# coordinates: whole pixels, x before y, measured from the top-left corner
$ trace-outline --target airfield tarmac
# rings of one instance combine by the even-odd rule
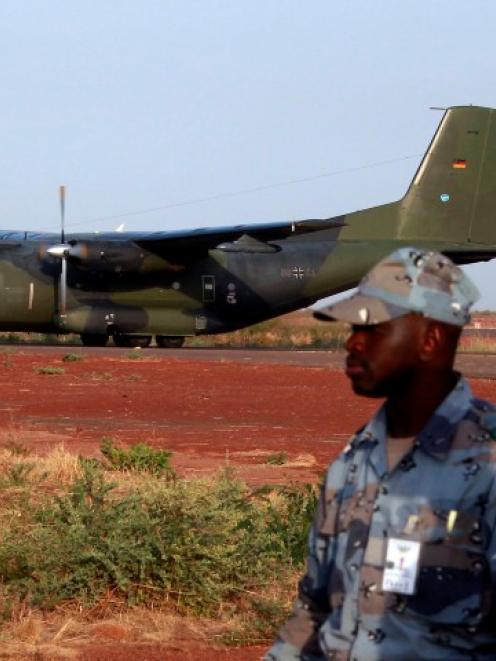
[[[142,441],[174,452],[173,465],[180,474],[190,476],[208,475],[227,465],[234,467],[241,477],[255,484],[264,483],[317,480],[327,464],[342,448],[350,434],[368,418],[378,405],[377,401],[355,397],[342,370],[344,352],[198,349],[132,351],[114,348],[44,347],[23,345],[0,347],[0,424],[0,443],[21,445],[35,453],[44,453],[62,442],[69,451],[98,457],[101,438],[110,436],[118,446]],[[207,641],[180,636],[172,638],[167,646],[146,644],[135,637],[131,640],[119,638],[113,629],[103,626],[73,649],[71,658],[87,661],[132,661],[186,659],[248,661],[261,658],[263,647],[220,649],[210,646]],[[458,358],[458,367],[468,376],[476,396],[496,401],[496,356],[463,355]],[[283,451],[288,459],[281,466],[267,463],[270,455]],[[69,352],[79,354],[82,360],[71,362],[62,361]],[[0,658],[20,658],[0,653]]]
[[[116,445],[143,442],[173,451],[173,466],[183,475],[207,475],[226,465],[235,466],[241,476],[251,482],[266,482],[315,479],[345,443],[350,434],[368,418],[378,405],[376,401],[355,397],[342,370],[345,353],[334,351],[296,351],[189,349],[172,350],[150,349],[135,351],[112,348],[12,346],[0,348],[0,367],[4,377],[0,383],[0,421],[4,440],[16,438],[18,443],[41,454],[62,442],[69,450],[89,456],[98,456],[101,439],[110,436]],[[476,395],[496,401],[496,356],[460,354],[457,367],[470,377]],[[275,466],[267,462],[270,454],[284,452],[287,456],[286,464]],[[80,354],[81,360],[73,362],[62,361],[68,353]],[[46,374],[54,368],[64,373]]]

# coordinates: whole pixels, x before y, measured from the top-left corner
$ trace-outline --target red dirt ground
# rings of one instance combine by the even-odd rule
[[[236,466],[240,475],[252,482],[314,480],[345,443],[348,436],[370,416],[379,403],[354,396],[344,374],[325,364],[325,353],[320,367],[262,363],[248,364],[237,362],[209,362],[146,356],[146,351],[137,359],[110,351],[96,355],[78,349],[83,359],[76,362],[62,362],[66,349],[35,351],[31,349],[0,352],[0,424],[13,440],[21,430],[22,444],[42,454],[63,441],[69,451],[96,456],[102,436],[111,436],[118,445],[141,441],[174,451],[173,464],[181,474],[204,475],[228,464]],[[183,645],[176,649],[97,641],[81,650],[80,661],[99,661],[192,659],[245,661],[262,658],[263,648],[220,649]],[[470,379],[476,396],[495,400],[496,382],[488,379]],[[288,455],[288,462],[281,467],[266,464],[268,454],[281,451]],[[63,368],[63,374],[43,374],[43,368]]]
[[[111,351],[103,357],[87,355],[79,362],[62,362],[63,352],[18,353],[0,354],[0,370],[4,376],[0,383],[0,425],[23,429],[23,442],[38,452],[48,451],[57,442],[64,442],[70,450],[88,455],[97,454],[102,437],[111,436],[116,443],[128,444],[141,441],[174,451],[174,465],[182,473],[204,474],[228,464],[239,466],[242,476],[262,481],[285,478],[307,478],[318,474],[344,443],[349,434],[373,411],[377,403],[354,398],[344,375],[327,367],[303,367],[281,364],[245,364],[229,362],[195,362],[184,360],[113,357]],[[265,464],[268,453],[285,451],[289,458],[288,466],[276,467]],[[64,374],[43,374],[46,368],[63,368]]]
[[[210,362],[146,357],[135,359],[111,351],[97,356],[80,351],[83,359],[76,362],[62,362],[67,350],[35,351],[19,350],[0,354],[0,423],[4,429],[23,430],[23,442],[38,452],[45,452],[63,441],[69,450],[87,455],[97,455],[101,438],[110,435],[118,445],[142,441],[174,452],[173,462],[180,473],[203,475],[227,464],[238,466],[241,474],[251,480],[305,479],[319,474],[345,443],[350,434],[367,419],[379,402],[354,396],[345,375],[334,367],[326,365],[324,353],[321,367],[263,363],[263,354],[257,364],[224,361]],[[476,395],[490,399],[496,396],[495,382],[488,379],[470,379]],[[268,453],[287,452],[290,461],[282,467],[266,465]],[[64,374],[40,374],[46,368],[63,368]]]

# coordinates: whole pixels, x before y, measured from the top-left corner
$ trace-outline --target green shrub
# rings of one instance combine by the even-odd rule
[[[48,495],[43,502],[33,502],[34,491],[26,491],[20,516],[6,519],[0,531],[0,594],[6,613],[8,604],[23,602],[26,607],[54,608],[67,600],[79,600],[81,605],[94,603],[110,590],[133,604],[159,605],[166,602],[196,615],[215,615],[228,600],[233,604],[250,594],[260,612],[278,608],[264,597],[268,584],[283,585],[285,595],[289,589],[283,580],[303,561],[310,516],[316,500],[311,487],[291,487],[275,490],[261,489],[254,493],[227,472],[210,481],[159,481],[152,477],[131,496],[115,491],[115,484],[107,482],[102,471],[90,465],[85,465],[81,477],[59,496]]]
[[[316,492],[311,484],[279,487],[277,494],[279,499],[276,505],[271,505],[267,522],[267,529],[283,546],[283,557],[289,555],[292,564],[299,565],[303,562],[307,554],[307,541],[309,528],[317,502]]]
[[[107,460],[111,469],[118,470],[122,470],[145,471],[155,475],[166,475],[169,477],[174,477],[174,472],[170,464],[171,452],[159,449],[155,449],[144,443],[138,443],[126,449],[119,448],[115,448],[111,438],[106,437],[101,440],[100,449]]]

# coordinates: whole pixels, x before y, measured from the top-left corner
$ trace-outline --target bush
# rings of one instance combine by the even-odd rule
[[[275,490],[266,488],[253,492],[227,472],[210,481],[160,481],[150,477],[144,485],[132,495],[117,494],[114,483],[107,482],[101,469],[86,463],[79,478],[60,496],[47,496],[44,502],[33,503],[31,492],[25,490],[21,516],[8,518],[0,532],[0,595],[4,605],[22,600],[26,605],[53,608],[67,600],[79,600],[81,604],[92,604],[110,589],[131,603],[158,604],[166,602],[194,614],[218,614],[220,606],[228,600],[233,602],[254,591],[264,594],[270,581],[277,584],[304,559],[308,526],[315,502],[314,490],[310,487],[294,487]]]
[[[107,460],[111,469],[118,470],[124,470],[145,471],[155,475],[166,475],[169,477],[174,477],[174,472],[170,464],[171,452],[153,448],[144,443],[138,443],[132,446],[128,449],[115,448],[111,438],[104,437],[101,442],[100,449]]]

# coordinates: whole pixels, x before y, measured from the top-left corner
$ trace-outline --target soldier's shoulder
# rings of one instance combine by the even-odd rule
[[[496,407],[493,403],[477,398],[473,398],[471,401],[471,407],[469,415],[479,428],[482,434],[488,438],[496,440]]]

